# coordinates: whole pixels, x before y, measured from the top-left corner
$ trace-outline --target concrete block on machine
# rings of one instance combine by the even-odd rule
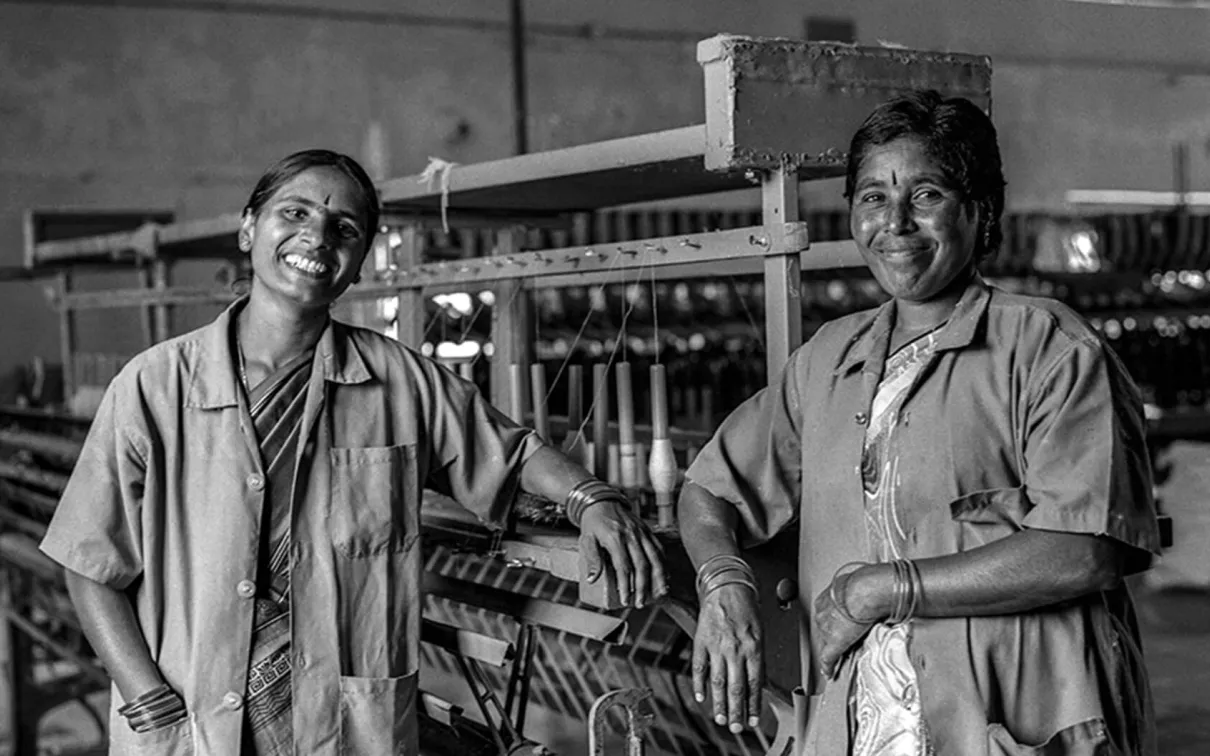
[[[988,112],[991,106],[991,60],[984,56],[774,38],[720,35],[699,42],[697,56],[705,77],[706,117],[705,167],[711,170],[774,169],[784,165],[796,167],[804,180],[843,175],[850,137],[876,105],[893,97],[916,89],[935,89],[945,96],[967,97]]]

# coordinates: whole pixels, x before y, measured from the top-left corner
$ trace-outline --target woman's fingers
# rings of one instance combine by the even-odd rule
[[[692,670],[692,682],[694,697],[698,703],[705,703],[706,681],[710,669],[707,645],[702,639],[699,630],[699,637],[695,638],[693,649]]]
[[[594,582],[601,577],[602,569],[602,561],[599,544],[596,538],[588,535],[581,535],[580,540],[580,550],[584,555],[587,572],[586,576],[589,582]]]
[[[666,575],[664,569],[662,548],[659,542],[648,533],[644,532],[642,536],[642,545],[650,566],[651,579],[650,583],[652,591],[651,598],[657,599],[667,594],[667,588]]]
[[[631,601],[634,572],[630,554],[630,547],[625,538],[615,537],[605,537],[603,545],[609,555],[614,571],[620,602],[624,605],[630,605]]]
[[[747,704],[748,726],[754,729],[758,727],[761,710],[762,698],[762,691],[764,682],[763,661],[760,653],[752,653],[745,658],[748,686],[748,699]]]
[[[737,733],[742,731],[746,717],[748,686],[747,681],[746,660],[736,649],[726,658],[727,665],[728,681],[727,685],[728,703],[728,720],[730,732]]]
[[[627,538],[627,550],[632,569],[633,603],[634,608],[641,608],[651,600],[649,591],[650,581],[650,562],[639,537]]]
[[[710,597],[703,606],[695,639],[693,658],[693,681],[695,698],[702,703],[708,686],[711,714],[718,725],[727,726],[734,732],[740,732],[746,725],[756,727],[759,721],[763,680],[763,663],[761,651],[761,637],[753,599],[745,587],[725,598],[723,593]]]
[[[712,651],[710,664],[711,668],[710,673],[711,700],[714,719],[717,725],[725,725],[727,721],[727,662],[717,653]]]

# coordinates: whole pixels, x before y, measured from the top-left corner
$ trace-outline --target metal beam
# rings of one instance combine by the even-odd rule
[[[48,518],[52,517],[56,511],[58,502],[54,497],[14,485],[5,480],[0,480],[0,500],[9,499],[20,503],[44,515]]]
[[[391,291],[387,289],[384,296],[397,296],[396,321],[396,336],[400,342],[415,349],[419,349],[423,341],[426,314],[424,298],[418,291],[409,288]],[[409,270],[416,267],[423,258],[423,246],[425,238],[419,227],[412,225],[400,229],[401,243],[395,251],[395,258],[392,262],[397,269]],[[373,283],[366,285],[359,285],[358,289],[373,289],[377,286]],[[370,296],[382,296],[371,293]],[[355,294],[362,295],[360,290]]]
[[[154,332],[153,337],[156,343],[163,342],[171,336],[171,308],[169,303],[159,303],[153,309]],[[167,262],[158,258],[151,263],[152,287],[160,293],[169,289],[169,267]]]
[[[59,308],[59,334],[60,360],[62,365],[65,402],[70,403],[74,397],[76,386],[74,350],[76,338],[73,313],[70,308],[66,306],[66,301],[71,294],[72,283],[70,271],[61,271],[58,276],[58,286],[56,294],[57,304]]]
[[[18,514],[0,506],[0,522],[33,538],[41,541],[45,536],[48,526],[36,520]]]
[[[499,254],[491,257],[425,264],[408,271],[398,271],[394,280],[386,283],[425,287],[449,283],[465,285],[481,282],[551,276],[561,274],[624,273],[675,265],[706,265],[743,258],[760,258],[770,254],[786,254],[783,249],[771,250],[768,233],[763,225],[736,229],[656,238],[626,242]],[[802,239],[802,233],[791,230],[786,235]]]
[[[506,641],[425,618],[421,623],[421,641],[437,646],[455,654],[500,668],[513,659],[514,651],[512,644]]]
[[[702,168],[707,136],[703,125],[699,125],[465,165],[456,165],[449,170],[448,207],[472,211],[501,211],[527,213],[553,213],[583,211],[631,203],[695,195],[752,186],[742,170],[711,172]],[[443,203],[439,182],[426,182],[419,174],[381,182],[380,197],[389,210],[437,209]]]
[[[492,404],[514,419],[520,418],[525,408],[513,406],[513,393],[525,398],[529,393],[529,381],[528,366],[532,360],[533,341],[530,299],[520,276],[500,279],[495,286],[491,318],[491,335],[494,351],[491,357],[489,393]],[[495,255],[484,260],[494,262],[499,257],[501,268],[512,267],[521,255],[519,251],[522,229],[511,228],[498,230]],[[511,368],[514,364],[524,367],[516,376],[521,385],[512,388]]]
[[[0,477],[22,483],[52,490],[61,493],[66,486],[68,477],[62,474],[12,463],[0,459]]]
[[[33,622],[9,607],[0,607],[0,614],[18,630],[39,644],[61,657],[74,663],[83,675],[101,687],[109,687],[109,678],[103,669],[95,662],[87,658],[78,652],[57,641]]]
[[[592,285],[622,281],[627,274],[641,273],[642,280],[670,281],[721,276],[760,275],[764,272],[764,252],[755,257],[747,247],[752,245],[750,237],[721,231],[713,234],[730,234],[731,241],[744,243],[745,248],[729,248],[721,241],[696,248],[690,246],[706,234],[689,235],[621,244],[602,245],[520,253],[509,263],[488,258],[475,258],[449,263],[431,263],[409,271],[401,270],[381,274],[387,281],[362,283],[348,291],[342,299],[360,300],[404,295],[410,291],[430,295],[448,291],[461,291],[498,280],[524,278],[523,286],[528,289]],[[59,298],[59,311],[121,308],[158,304],[186,305],[201,304],[230,304],[237,296],[227,288],[172,287],[164,290],[122,289],[71,294]],[[859,266],[864,264],[852,240],[813,243],[799,254],[799,270],[827,270]],[[403,333],[412,333],[409,323],[414,308],[400,301],[400,340],[411,345]],[[687,247],[654,254],[645,246],[669,239],[689,243]],[[705,258],[692,262],[693,253],[705,249]],[[551,258],[562,254],[580,256],[558,261]],[[545,270],[526,270],[537,260]],[[609,261],[614,253],[618,258],[612,266]],[[636,249],[646,250],[641,256]]]
[[[601,642],[613,644],[621,642],[626,633],[626,622],[621,619],[576,607],[523,595],[477,583],[461,580],[426,571],[423,581],[424,595],[439,597],[507,616],[519,622],[532,624],[559,632],[566,632]]]
[[[25,450],[74,464],[83,446],[82,442],[73,440],[55,434],[7,428],[9,429],[0,429],[0,444]]]
[[[0,534],[0,558],[9,563],[36,576],[39,579],[62,586],[65,568],[54,561],[39,549],[37,540],[25,534],[10,532]]]
[[[771,382],[787,362],[789,354],[802,343],[801,273],[800,260],[801,249],[808,245],[806,224],[799,223],[798,182],[792,170],[784,166],[767,172],[762,182],[762,205],[763,219],[768,236],[768,255],[764,260],[766,349],[767,373]]]

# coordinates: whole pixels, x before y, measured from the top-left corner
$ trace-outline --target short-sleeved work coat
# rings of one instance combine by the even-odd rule
[[[505,517],[523,462],[541,444],[534,434],[516,426],[448,370],[379,334],[332,321],[317,345],[307,396],[290,517],[292,682],[295,749],[298,754],[417,754],[415,713],[421,607],[419,546],[421,490],[427,486],[448,494],[490,524]],[[229,335],[236,304],[208,326],[153,347],[134,358],[110,384],[41,549],[74,572],[131,594],[146,642],[166,681],[183,695],[190,718],[159,732],[135,734],[115,712],[121,701],[115,690],[110,718],[112,753],[226,756],[239,753],[242,722],[266,477],[245,402],[240,400]]]
[[[975,277],[938,337],[938,346],[902,403],[888,456],[898,458],[898,493],[909,558],[927,558],[970,550],[1028,528],[1108,536],[1131,546],[1137,570],[1159,546],[1139,393],[1112,351],[1081,318],[1057,301],[1008,294]],[[910,650],[929,736],[938,756],[1034,753],[1030,748],[1050,743],[1048,754],[1116,753],[1098,749],[1110,741],[1127,754],[1151,753],[1154,747],[1150,699],[1129,598],[1123,588],[1014,616],[912,620]],[[799,600],[808,608],[844,563],[872,558],[864,518],[861,464],[866,425],[887,355],[896,310],[893,300],[882,307],[829,322],[791,357],[782,376],[733,412],[698,456],[686,478],[737,506],[748,543],[765,541],[796,520],[800,525]],[[804,685],[812,697],[804,755],[847,756],[851,723],[847,704],[853,664],[846,664],[838,681],[820,681],[811,664],[811,619],[802,646]]]

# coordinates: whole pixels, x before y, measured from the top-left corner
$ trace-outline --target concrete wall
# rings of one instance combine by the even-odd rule
[[[464,162],[508,155],[513,148],[507,10],[504,0],[283,0],[59,2],[0,2],[0,266],[21,262],[21,213],[28,208],[167,209],[186,219],[237,209],[264,166],[293,149],[321,145],[349,152],[385,176],[419,171],[429,154]],[[1060,0],[865,0],[797,2],[527,0],[531,148],[541,149],[691,124],[703,118],[694,42],[719,31],[798,37],[806,14],[852,17],[862,44],[887,40],[914,47],[986,53],[995,59],[995,109],[1015,207],[1056,207],[1067,188],[1172,188],[1172,142],[1189,143],[1191,188],[1210,189],[1210,51],[1210,12],[1106,7]],[[57,360],[57,323],[37,284],[0,283],[0,372],[36,353]],[[137,320],[124,313],[104,313],[81,322],[81,340],[96,351],[134,351],[140,347]],[[833,185],[811,193],[814,204],[835,204],[839,194]],[[179,317],[177,330],[204,321],[210,311]],[[195,266],[189,280],[205,280],[211,269]]]

